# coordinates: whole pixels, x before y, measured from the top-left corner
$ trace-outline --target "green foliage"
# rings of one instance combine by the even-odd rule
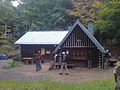
[[[3,69],[10,69],[16,67],[20,67],[22,64],[22,62],[18,61],[12,61],[14,62],[7,64],[9,65],[3,66]]]
[[[99,31],[100,34],[103,34],[103,38],[107,38],[106,37],[109,39],[114,39],[118,41],[118,43],[120,43],[119,39],[120,41],[120,1],[117,2],[113,1],[115,2],[111,2],[104,4],[106,5],[101,5],[99,13],[100,20],[99,20],[95,22],[95,27],[97,28],[94,28],[98,31]]]
[[[22,0],[23,3],[25,3],[21,5],[16,8],[16,13],[17,11],[18,17],[16,18],[17,30],[14,32],[19,36],[20,36],[24,34],[26,32],[30,30],[30,31],[33,30],[54,30],[65,29],[67,25],[65,24],[67,24],[66,19],[67,14],[66,11],[67,6],[65,5],[69,5],[67,3],[71,1],[67,0],[66,1],[60,0],[31,0],[25,1],[27,0]]]
[[[76,20],[77,19],[75,18],[80,19],[81,22],[85,25],[86,25],[90,22],[93,22],[98,19],[96,11],[97,9],[95,6],[96,3],[92,1],[94,0],[89,0],[89,2],[87,1],[82,0],[80,1],[74,1],[72,4],[72,9],[68,10],[68,15],[72,17],[72,18]],[[97,2],[99,3],[98,0]]]
[[[2,47],[1,45],[0,52],[1,53],[11,54],[11,51],[14,50],[12,46],[7,45],[3,45]]]
[[[3,45],[5,46],[1,46],[0,51],[1,53],[5,53],[9,54],[13,49],[12,47],[8,45]]]
[[[83,24],[87,26],[88,23],[92,21],[93,22],[95,22],[96,35],[100,35],[103,38],[115,39],[119,44],[120,42],[120,1],[118,0],[20,0],[22,3],[17,7],[13,7],[11,3],[11,1],[15,1],[13,0],[4,0],[4,2],[1,2],[0,5],[0,38],[6,34],[7,27],[10,27],[11,32],[8,35],[7,40],[4,40],[0,39],[0,45],[1,47],[1,42],[6,43],[7,43],[10,45],[14,42],[20,37],[28,31],[37,30],[35,31],[46,30],[63,30],[68,29],[66,28],[77,20],[75,19],[79,19]],[[112,1],[114,2],[109,2]]]
[[[13,38],[13,34],[12,33],[10,34],[6,33],[8,32],[7,29],[8,31],[8,26],[11,33],[14,25],[12,24],[14,23],[12,23],[15,16],[15,14],[13,10],[12,3],[11,5],[10,1],[5,0],[5,2],[1,2],[0,5],[0,53],[3,53],[10,54],[13,49],[12,45],[11,45]]]
[[[20,57],[16,57],[15,59],[14,57],[14,61],[20,61],[22,59]]]
[[[113,80],[101,80],[89,82],[76,84],[64,83],[56,82],[49,80],[43,80],[45,81],[33,82],[29,82],[13,81],[0,81],[0,89],[3,90],[9,90],[7,89],[12,90],[114,90],[115,84]]]

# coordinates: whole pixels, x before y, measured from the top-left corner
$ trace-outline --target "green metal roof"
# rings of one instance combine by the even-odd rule
[[[19,45],[26,44],[27,46],[27,44],[42,45],[47,45],[56,44],[54,45],[58,44],[57,45],[61,42],[68,32],[69,31],[30,31],[25,34],[19,39],[14,43]]]

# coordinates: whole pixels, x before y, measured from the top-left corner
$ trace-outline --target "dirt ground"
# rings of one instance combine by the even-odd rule
[[[67,82],[74,83],[83,82],[87,82],[95,80],[102,80],[109,79],[113,79],[113,68],[109,68],[105,70],[100,69],[96,68],[89,69],[85,68],[70,68],[69,71],[69,75],[64,75],[66,74],[60,75],[59,74],[60,69],[59,71],[59,69],[55,69],[50,71],[48,71],[49,65],[49,63],[42,64],[42,70],[38,72],[35,71],[35,65],[24,65],[21,67],[19,67],[7,70],[2,69],[2,65],[7,62],[3,61],[0,61],[0,80],[15,80],[30,81],[36,81],[41,80],[47,78],[51,78],[53,80],[61,82]]]
[[[49,65],[49,63],[45,63],[47,64],[42,64],[42,70],[38,72],[34,71],[36,70],[25,71],[27,72],[21,71],[23,72],[17,72],[28,76],[32,76],[39,75],[49,77],[53,79],[54,80],[62,82],[69,82],[73,83],[72,82],[76,83],[81,82],[86,82],[94,80],[100,80],[109,79],[113,79],[113,68],[110,68],[106,70],[99,69],[95,68],[91,69],[83,68],[73,68],[69,69],[69,75],[64,75],[66,74],[61,75],[59,74],[60,70],[59,69],[55,69],[50,71],[48,71]],[[26,66],[26,70],[28,67],[31,67],[31,69],[34,68],[35,70],[35,66],[33,65],[29,65],[31,66]]]

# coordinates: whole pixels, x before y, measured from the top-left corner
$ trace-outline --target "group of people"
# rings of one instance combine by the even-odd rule
[[[63,72],[65,68],[65,72],[66,70],[65,74],[68,75],[68,70],[67,66],[68,58],[68,53],[67,55],[65,51],[59,54],[57,52],[54,56],[54,60],[51,64],[49,69],[52,69],[54,67],[54,63],[60,63],[60,70],[59,74],[62,75],[64,72]],[[120,59],[116,64],[115,68],[114,66],[114,71],[113,71],[115,79],[116,85],[115,90],[120,90]],[[42,69],[41,62],[42,56],[40,51],[37,52],[39,53],[35,53],[35,59],[36,71],[40,71]],[[111,59],[111,55],[109,51],[107,49],[105,55],[106,59],[106,63],[108,63],[109,59],[110,57]],[[88,59],[88,68],[91,68],[92,63],[91,65],[92,62],[90,58],[91,56],[90,57],[91,53],[92,52],[88,52],[88,56],[89,54]]]
[[[54,59],[51,63],[50,68],[49,66],[49,70],[53,69],[55,65],[53,64],[58,63],[60,64],[60,74],[64,73],[63,72],[63,68],[64,69],[66,70],[66,74],[68,74],[67,61],[68,63],[68,53],[67,53],[64,51],[60,53],[56,53],[54,56]],[[41,62],[42,56],[40,51],[37,51],[35,54],[35,59],[36,67],[36,71],[40,71],[42,69]],[[92,68],[92,52],[90,51],[87,52],[87,57],[88,67],[89,69]],[[109,58],[111,58],[111,55],[109,51],[107,49],[104,57],[106,58],[106,59],[104,63],[105,63],[104,67],[108,67]]]
[[[58,74],[62,75],[64,72],[63,72],[65,68],[65,72],[66,70],[65,74],[68,75],[67,60],[68,62],[68,54],[65,53],[67,52],[63,52],[59,54],[55,54],[54,59],[54,60],[51,64],[49,68],[49,70],[53,68],[54,67],[54,63],[57,62],[61,64],[60,67],[61,65],[60,69],[60,73]],[[35,62],[36,70],[37,72],[41,70],[42,68],[41,64],[42,58],[41,52],[39,51],[38,50],[36,54],[35,52],[35,60],[34,58]]]
[[[66,70],[65,74],[68,75],[67,60],[68,62],[68,55],[65,51],[63,52],[58,54],[57,52],[54,56],[54,61],[52,61],[50,66],[49,69],[50,70],[54,68],[55,64],[55,63],[59,63],[60,65],[60,73],[58,74],[62,75],[64,72],[63,72],[65,68],[65,72]]]

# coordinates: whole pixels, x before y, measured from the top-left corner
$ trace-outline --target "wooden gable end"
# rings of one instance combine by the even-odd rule
[[[80,25],[76,25],[76,26],[72,32],[67,38],[64,42],[62,46],[64,47],[62,48],[76,47],[95,47],[95,45],[91,40],[86,34],[79,26]]]

